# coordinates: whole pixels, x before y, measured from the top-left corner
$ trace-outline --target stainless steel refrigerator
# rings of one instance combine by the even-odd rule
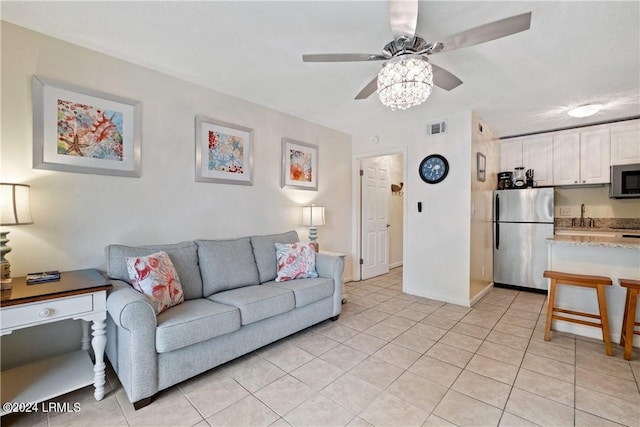
[[[497,190],[493,194],[493,249],[494,259],[493,264],[494,284],[498,286],[503,285],[541,290],[547,290],[547,281],[543,277],[543,272],[547,269],[548,261],[548,253],[546,239],[553,236],[554,230],[554,188],[529,188],[525,189]]]

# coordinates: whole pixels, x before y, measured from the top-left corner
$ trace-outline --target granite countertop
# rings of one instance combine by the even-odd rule
[[[605,233],[628,234],[640,234],[640,228],[621,228],[599,227],[566,227],[556,226],[555,229],[557,231],[569,231],[584,232]]]
[[[640,238],[631,238],[600,236],[563,235],[555,235],[554,237],[546,239],[548,244],[572,245],[577,246],[587,246],[606,247],[617,248],[640,249]]]

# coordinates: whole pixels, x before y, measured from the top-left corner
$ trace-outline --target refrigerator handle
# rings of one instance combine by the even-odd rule
[[[500,205],[500,203],[499,194],[496,194],[495,199],[495,247],[497,251],[499,248],[499,242],[500,238],[499,227]]]

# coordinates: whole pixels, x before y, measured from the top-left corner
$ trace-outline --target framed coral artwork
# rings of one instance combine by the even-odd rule
[[[196,116],[196,181],[246,185],[253,185],[253,130],[245,127],[219,121],[201,116]]]
[[[282,165],[281,186],[284,188],[291,188],[307,190],[318,190],[318,147],[313,145],[286,138],[282,138]]]
[[[32,76],[33,98],[33,164],[34,168],[71,172],[140,177],[141,149],[140,128],[141,102],[36,76]]]

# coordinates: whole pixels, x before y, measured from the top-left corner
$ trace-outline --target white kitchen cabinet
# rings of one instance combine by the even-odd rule
[[[558,133],[553,136],[553,185],[569,185],[578,184],[580,179],[580,132],[570,132],[568,133]]]
[[[610,131],[608,127],[603,127],[581,132],[580,135],[581,148],[580,157],[580,179],[582,184],[589,184],[610,183]]]
[[[597,184],[610,182],[609,170],[610,164],[610,137],[609,128],[605,126],[597,126],[577,131],[556,133],[553,138],[553,185]]]
[[[500,150],[501,156],[500,171],[512,171],[517,167],[521,167],[534,170],[534,180],[537,181],[539,186],[553,185],[553,138],[549,135],[523,138],[509,139],[501,141]]]
[[[538,186],[548,186],[553,185],[553,138],[550,134],[529,139],[522,140],[522,157],[525,168],[534,170],[534,180]]]
[[[611,165],[619,165],[640,163],[640,119],[612,125],[610,130],[611,150]]]
[[[500,148],[501,159],[500,166],[500,171],[513,171],[517,167],[525,166],[523,162],[522,139],[510,139],[501,141]]]

